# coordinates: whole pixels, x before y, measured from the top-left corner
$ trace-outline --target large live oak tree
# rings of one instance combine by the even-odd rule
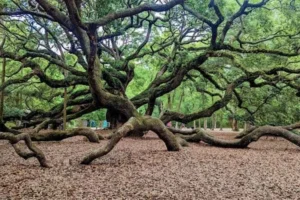
[[[22,118],[28,121],[27,126],[37,126],[31,134],[21,133],[14,129],[9,129],[4,125],[4,121],[15,120],[16,116],[4,117],[0,127],[4,133],[0,133],[0,139],[7,139],[13,144],[22,139],[26,139],[29,148],[34,152],[31,156],[37,157],[42,166],[46,166],[43,155],[36,147],[32,147],[31,140],[51,140],[55,138],[61,139],[75,135],[84,135],[97,142],[99,137],[88,130],[73,130],[69,132],[51,132],[42,137],[39,131],[50,124],[61,124],[63,120],[63,111],[67,106],[67,120],[71,120],[96,110],[107,109],[109,118],[122,124],[111,136],[106,146],[88,154],[81,162],[86,165],[99,157],[109,153],[122,137],[132,133],[142,133],[151,129],[164,141],[168,150],[178,151],[183,143],[183,139],[189,141],[203,141],[213,145],[225,147],[245,147],[251,142],[266,134],[270,134],[283,137],[298,145],[300,144],[299,136],[295,136],[290,131],[299,128],[299,123],[286,127],[263,127],[254,129],[237,142],[226,142],[220,141],[199,130],[188,132],[192,136],[173,135],[180,130],[168,129],[165,125],[168,121],[188,122],[201,118],[210,116],[217,111],[227,106],[232,99],[236,99],[240,108],[253,113],[248,107],[243,106],[243,95],[240,88],[246,85],[253,89],[263,87],[276,88],[279,92],[287,87],[299,93],[300,89],[299,78],[300,70],[295,60],[299,54],[297,39],[300,34],[293,28],[283,31],[269,25],[267,32],[263,27],[254,35],[252,29],[259,24],[253,24],[251,17],[258,18],[264,15],[264,9],[285,13],[285,7],[278,9],[278,2],[265,0],[259,2],[243,1],[234,1],[227,5],[224,1],[216,1],[212,0],[205,2],[177,0],[148,2],[115,0],[105,4],[101,1],[67,0],[63,1],[29,0],[27,1],[8,1],[1,5],[1,29],[5,34],[0,50],[0,56],[8,61],[14,62],[16,66],[12,78],[7,79],[0,87],[1,92],[12,86],[26,84],[34,79],[52,89],[59,91],[63,88],[68,88],[68,100],[64,106],[63,103],[54,105],[50,110],[33,110]],[[160,119],[151,117],[158,98],[172,92],[184,82],[191,82],[199,91],[220,98],[208,107],[189,114],[165,110],[161,114]],[[135,69],[148,64],[154,59],[160,60],[152,73],[155,73],[147,87],[129,99],[126,92],[129,85],[135,77]],[[261,62],[260,68],[254,68],[251,62],[242,62],[250,57],[259,61],[277,59],[268,66],[266,62]],[[220,93],[212,93],[198,84],[204,80]],[[139,113],[137,109],[147,104],[146,113]],[[230,63],[231,73],[227,74],[225,62]],[[215,63],[223,72],[216,71]],[[294,21],[285,28],[298,23]],[[52,96],[63,94],[59,92]],[[286,1],[286,5],[291,5]]]

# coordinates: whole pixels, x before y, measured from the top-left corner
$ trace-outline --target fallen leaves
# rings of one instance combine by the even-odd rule
[[[15,154],[12,148],[5,141],[0,141],[0,199],[141,199],[298,199],[300,191],[300,166],[297,162],[300,158],[299,148],[281,139],[263,139],[250,145],[250,149],[227,149],[217,148],[202,144],[193,144],[179,152],[167,152],[164,143],[158,139],[152,132],[143,139],[124,138],[112,152],[102,158],[96,160],[89,166],[79,165],[79,161],[87,152],[99,147],[105,143],[95,144],[83,141],[82,137],[75,137],[59,142],[42,142],[38,144],[54,167],[50,169],[41,169],[36,160],[32,159],[25,161]],[[233,136],[229,134],[219,133],[216,136],[226,139]]]

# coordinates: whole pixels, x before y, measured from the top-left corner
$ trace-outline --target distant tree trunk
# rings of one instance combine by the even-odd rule
[[[168,100],[167,109],[170,110],[172,109],[172,102],[171,95],[169,92],[167,96],[168,98]]]
[[[220,131],[223,131],[223,125],[221,121],[220,124]]]
[[[119,128],[122,124],[126,122],[126,120],[124,116],[119,112],[112,109],[108,109],[106,114],[106,118],[109,123],[110,123],[110,127],[108,128],[113,129]]]
[[[216,116],[214,115],[212,115],[212,126],[211,128],[212,130],[216,129]]]
[[[214,123],[213,125],[215,130],[217,127],[217,120],[215,118]]]
[[[224,130],[223,129],[223,117],[221,115],[219,124],[220,126],[220,131]]]
[[[204,121],[204,125],[203,126],[205,131],[207,128],[207,118],[205,118]]]
[[[110,124],[109,129],[117,129],[119,128],[127,121],[125,116],[121,114],[121,113],[117,111],[112,109],[108,109],[106,115],[106,119]],[[130,131],[127,135],[129,137],[143,137],[146,133],[147,132],[136,130],[132,130],[134,131]]]
[[[232,128],[232,118],[230,117],[228,117],[228,123],[231,128]]]
[[[162,117],[165,111],[165,109],[163,103],[164,102],[160,102],[159,104],[158,102],[159,114],[159,118]]]
[[[52,123],[52,126],[51,126],[53,130],[57,130],[58,128],[61,124],[57,123]]]
[[[201,128],[201,121],[202,120],[198,119],[198,127]]]
[[[184,94],[184,89],[182,89],[182,91],[180,95],[179,106],[178,104],[177,112],[181,111],[180,110],[180,109],[182,102]],[[175,126],[178,130],[178,123],[177,121]]]
[[[4,121],[3,120],[4,110],[4,90],[2,90],[0,94],[1,95],[0,102],[0,122]],[[1,83],[2,85],[5,81],[6,67],[6,59],[4,56],[2,66],[2,72]]]
[[[67,126],[67,103],[68,99],[67,94],[67,88],[64,88],[64,101],[63,116],[63,130],[66,130]]]
[[[239,130],[238,125],[238,120],[234,119],[233,119],[232,123],[232,127],[233,131],[238,131]]]
[[[245,121],[244,126],[244,131],[245,131],[249,130],[251,126],[249,122],[250,121]]]
[[[193,126],[195,130],[197,128],[195,119],[193,122]]]
[[[63,116],[63,125],[62,129],[65,130],[66,130],[67,126],[67,105],[68,99],[67,92],[67,88],[64,88],[64,99]],[[62,51],[62,46],[57,41],[56,45],[60,53],[60,55],[63,61],[66,62],[66,61],[63,50]],[[64,79],[65,77],[66,79],[68,75],[68,71],[67,70],[63,70]]]
[[[155,99],[149,99],[148,105],[145,115],[147,115],[151,116],[153,112],[155,107],[156,101]]]

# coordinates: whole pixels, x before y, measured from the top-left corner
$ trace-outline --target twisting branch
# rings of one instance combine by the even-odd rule
[[[300,136],[289,131],[300,128],[300,122],[294,124],[286,126],[267,126],[255,127],[251,128],[246,132],[244,134],[240,134],[240,139],[232,140],[226,140],[218,139],[203,130],[198,129],[190,130],[183,131],[174,129],[168,129],[175,133],[181,133],[176,135],[189,142],[194,142],[198,143],[201,141],[214,146],[226,148],[245,148],[251,143],[256,141],[264,136],[272,136],[281,137],[296,145],[300,147]]]
[[[128,8],[128,9],[113,13],[107,15],[99,19],[92,22],[86,23],[90,26],[103,26],[117,19],[128,17],[138,14],[142,12],[149,11],[163,12],[168,10],[179,4],[183,4],[185,0],[172,0],[165,4],[144,4],[134,8]]]
[[[42,167],[50,167],[50,165],[48,164],[46,159],[42,151],[32,143],[31,139],[28,133],[23,133],[16,135],[9,133],[0,132],[0,140],[6,140],[10,141],[16,152],[19,156],[25,159],[31,158],[32,157],[36,157]],[[29,153],[20,149],[20,148],[16,146],[17,143],[22,140],[24,140],[25,143],[28,148],[31,152]]]

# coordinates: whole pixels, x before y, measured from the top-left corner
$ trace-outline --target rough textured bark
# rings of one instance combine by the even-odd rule
[[[257,127],[253,126],[251,126],[246,130],[244,130],[238,134],[235,138],[238,139],[243,137],[255,130]]]
[[[50,165],[48,164],[46,159],[42,151],[37,147],[33,144],[29,134],[27,133],[23,133],[16,135],[15,135],[11,133],[6,133],[0,132],[0,140],[7,140],[11,143],[15,150],[18,155],[23,158],[26,159],[33,157],[37,158],[39,162],[42,167],[50,167]],[[25,143],[28,148],[31,152],[27,152],[20,149],[17,145],[18,142],[22,140],[24,140]]]
[[[146,117],[139,117],[141,118],[132,117],[114,133],[111,137],[108,143],[102,148],[98,150],[94,151],[90,153],[86,156],[84,158],[81,162],[83,164],[89,164],[95,159],[105,155],[111,151],[121,139],[122,138],[126,136],[130,131],[146,131],[151,130],[155,132],[159,137],[161,139],[164,141],[166,146],[169,151],[176,151],[180,150],[180,146],[176,138],[166,127],[159,119],[153,118],[149,116],[144,116]]]
[[[84,136],[91,142],[99,143],[99,139],[104,139],[103,137],[97,134],[92,130],[87,128],[79,128],[68,131],[55,131],[45,132],[31,133],[30,136],[33,141],[60,141],[67,138],[77,136]]]
[[[300,136],[290,131],[296,128],[300,128],[300,123],[296,123],[296,124],[288,126],[264,126],[255,128],[247,134],[240,139],[230,140],[226,140],[218,139],[212,136],[206,132],[200,129],[183,131],[175,130],[171,131],[175,133],[181,133],[177,135],[189,142],[197,142],[197,143],[201,141],[214,146],[228,148],[246,148],[249,144],[258,140],[263,136],[272,136],[281,137],[291,142],[300,147]]]

